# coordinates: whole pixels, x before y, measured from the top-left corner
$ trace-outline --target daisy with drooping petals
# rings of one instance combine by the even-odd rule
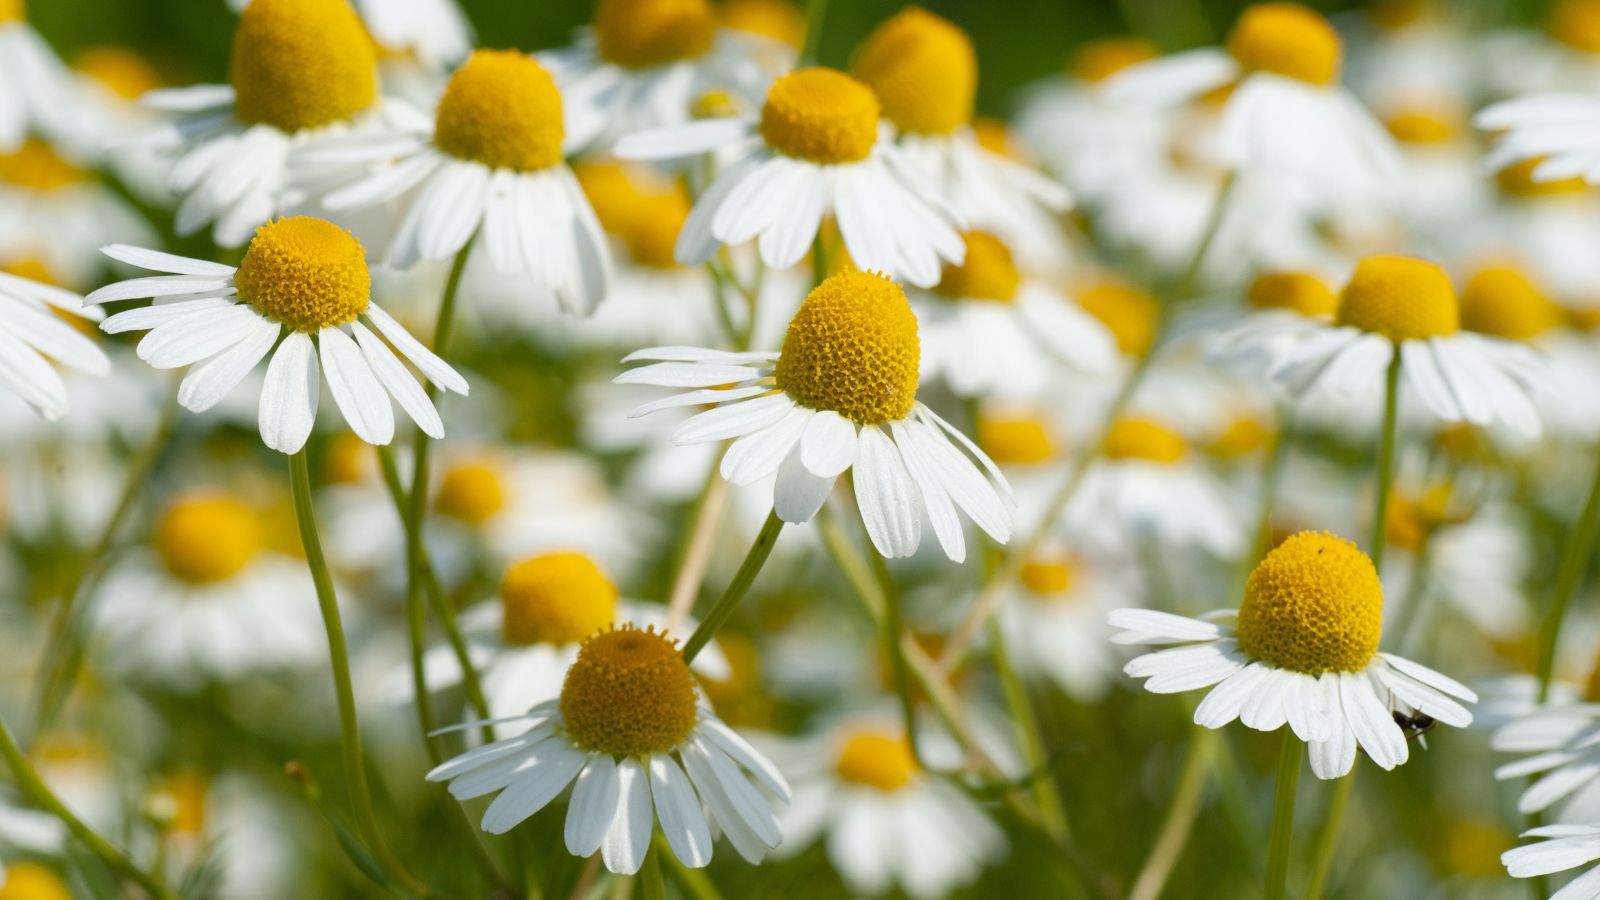
[[[33,131],[55,138],[74,137],[75,117],[80,108],[72,102],[70,75],[57,56],[26,20],[25,0],[0,0],[0,152],[15,151]]]
[[[235,32],[230,67],[230,85],[208,85],[155,91],[145,97],[146,104],[177,119],[147,136],[148,141],[178,155],[169,180],[172,190],[183,197],[175,223],[180,234],[191,234],[211,223],[215,242],[230,247],[245,243],[255,228],[280,213],[305,207],[317,181],[331,174],[294,162],[294,148],[347,130],[370,128],[405,110],[383,102],[379,92],[376,52],[358,17],[347,3],[322,0],[254,0],[244,11]]]
[[[728,148],[737,156],[699,198],[678,239],[677,260],[699,266],[721,247],[757,240],[761,258],[772,268],[787,268],[800,262],[812,245],[825,215],[834,215],[847,250],[856,266],[928,288],[937,282],[943,262],[960,263],[964,250],[959,231],[964,222],[931,182],[879,128],[880,102],[869,87],[841,72],[820,66],[792,71],[771,85],[759,115],[699,120],[681,126],[631,134],[616,145],[619,157],[638,159],[682,159]]]
[[[218,492],[197,492],[171,501],[155,523],[151,551],[114,568],[102,582],[95,608],[97,635],[109,645],[108,664],[125,675],[183,690],[197,689],[210,680],[230,680],[248,673],[285,669],[318,661],[322,653],[322,627],[310,601],[314,588],[303,562],[266,550],[258,511],[235,496]]]
[[[1115,644],[1183,644],[1137,657],[1124,668],[1131,677],[1147,679],[1144,688],[1157,694],[1211,688],[1194,713],[1195,723],[1215,730],[1236,719],[1258,731],[1274,731],[1288,724],[1295,736],[1309,745],[1312,771],[1321,779],[1340,778],[1353,768],[1358,747],[1386,771],[1408,760],[1408,739],[1395,718],[1419,712],[1447,725],[1466,727],[1473,715],[1452,697],[1474,703],[1477,695],[1460,683],[1407,659],[1378,651],[1383,605],[1382,587],[1372,561],[1352,543],[1326,533],[1301,532],[1287,539],[1265,557],[1248,579],[1241,608],[1192,618],[1151,610],[1117,610],[1110,615]]]
[[[169,274],[114,283],[89,295],[87,304],[152,297],[152,305],[115,314],[101,324],[106,333],[149,331],[137,346],[139,357],[158,369],[195,366],[182,380],[177,401],[192,412],[203,412],[220,402],[271,352],[258,412],[260,432],[267,447],[290,455],[301,450],[311,431],[320,394],[319,373],[324,374],[340,413],[359,437],[371,444],[388,444],[395,430],[391,398],[431,437],[443,437],[443,425],[430,398],[401,361],[402,356],[440,389],[467,394],[467,382],[370,300],[370,277],[361,243],[349,233],[321,219],[300,217],[275,220],[259,228],[238,268],[122,245],[104,248],[107,256],[130,265]]]
[[[110,372],[110,360],[92,339],[75,329],[62,314],[93,322],[101,318],[99,310],[84,310],[82,297],[62,289],[0,271],[0,384],[16,394],[47,420],[57,420],[68,412],[68,388],[48,359],[74,371],[98,377]]]
[[[672,853],[686,866],[703,867],[711,860],[714,832],[726,836],[741,856],[756,864],[783,841],[775,807],[790,802],[790,788],[776,768],[714,714],[702,700],[676,644],[663,633],[623,626],[587,638],[566,674],[559,698],[536,705],[519,719],[530,725],[526,733],[470,750],[430,771],[428,781],[449,781],[451,794],[461,801],[499,792],[484,814],[481,827],[489,833],[502,834],[541,810],[573,784],[563,832],[567,850],[583,858],[599,851],[608,870],[629,875],[640,870],[658,819]]]
[[[883,116],[898,133],[898,144],[905,156],[935,183],[957,212],[971,224],[998,233],[1020,247],[1052,242],[1059,247],[1064,239],[1054,217],[1070,208],[1071,196],[1062,185],[1030,168],[983,147],[972,124],[978,79],[978,61],[969,36],[953,23],[917,7],[908,7],[880,24],[856,53],[851,72],[875,92],[882,105]]]
[[[566,117],[572,149],[607,150],[627,133],[678,126],[691,120],[697,103],[709,94],[725,96],[741,109],[756,106],[773,76],[791,63],[793,54],[775,41],[719,25],[717,8],[707,0],[598,0],[591,28],[580,31],[572,47],[538,54],[541,61],[552,70],[567,100]]]
[[[996,467],[970,440],[916,399],[920,353],[917,322],[902,290],[885,276],[847,270],[831,277],[811,291],[790,324],[780,353],[741,353],[681,347],[654,348],[633,353],[624,361],[653,360],[653,364],[622,373],[616,382],[699,389],[641,406],[635,416],[675,406],[716,405],[679,425],[671,439],[679,443],[734,440],[721,462],[721,474],[735,485],[747,485],[775,473],[774,513],[786,523],[808,522],[826,500],[839,476],[851,469],[855,496],[873,545],[884,557],[909,557],[919,546],[925,509],[945,554],[957,562],[965,559],[965,539],[958,507],[996,541],[1004,544],[1011,536],[1010,489]]]
[[[478,51],[451,77],[432,124],[420,118],[391,130],[327,141],[303,155],[332,164],[368,166],[368,174],[322,198],[325,206],[333,211],[383,208],[397,202],[402,210],[386,262],[404,270],[421,261],[444,261],[458,254],[476,237],[498,274],[525,278],[532,293],[552,298],[564,312],[590,314],[608,291],[612,267],[608,244],[586,196],[564,160],[564,97],[550,73],[537,61],[516,51]]]
[[[1233,341],[1229,352],[1267,355],[1265,375],[1294,396],[1322,385],[1345,395],[1368,395],[1381,389],[1385,373],[1398,353],[1405,384],[1440,421],[1503,425],[1519,434],[1537,436],[1542,425],[1531,396],[1541,365],[1537,355],[1526,346],[1461,330],[1460,302],[1448,275],[1437,264],[1406,256],[1371,256],[1360,261],[1343,290],[1332,322],[1302,316],[1280,315],[1254,323],[1246,340]]]
[[[1060,361],[1089,373],[1109,373],[1118,363],[1116,339],[1100,320],[1043,284],[1022,278],[1005,243],[991,233],[976,231],[963,234],[966,250],[961,265],[947,264],[935,289],[918,297],[917,311],[923,343],[922,376],[943,376],[961,396],[988,396],[999,392],[1034,393],[1044,385],[1052,362]]]
[[[1217,89],[1233,86],[1222,110],[1218,147],[1222,162],[1238,174],[1279,174],[1318,189],[1326,199],[1376,196],[1400,174],[1400,159],[1392,139],[1339,81],[1343,48],[1338,32],[1318,13],[1297,3],[1268,2],[1246,8],[1230,33],[1225,48],[1208,48],[1184,52],[1132,66],[1116,74],[1107,86],[1112,101],[1168,107],[1197,99]]]
[[[1504,852],[1500,857],[1509,874],[1516,878],[1536,878],[1563,872],[1600,859],[1600,824],[1563,824],[1536,827],[1523,832],[1523,837],[1547,838],[1541,842],[1523,845]],[[1549,900],[1597,900],[1600,896],[1600,867],[1595,867],[1573,879],[1550,896]]]

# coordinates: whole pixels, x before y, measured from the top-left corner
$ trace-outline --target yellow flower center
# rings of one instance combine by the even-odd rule
[[[1534,171],[1546,161],[1546,157],[1535,157],[1503,168],[1496,173],[1496,182],[1501,191],[1508,196],[1525,199],[1587,194],[1592,189],[1581,176],[1549,180],[1535,180]]]
[[[1113,335],[1120,351],[1125,355],[1138,356],[1146,352],[1154,340],[1160,307],[1153,297],[1133,287],[1118,282],[1104,281],[1089,284],[1075,292],[1074,298],[1080,307],[1100,321]]]
[[[485,461],[471,461],[450,468],[443,474],[434,507],[438,513],[475,526],[480,526],[488,522],[505,507],[507,500],[505,486],[498,468]]]
[[[918,383],[920,352],[917,321],[900,287],[882,275],[849,270],[832,276],[812,290],[790,322],[774,372],[776,386],[805,408],[831,410],[864,425],[904,419],[913,409]]]
[[[327,478],[331,483],[348,485],[362,482],[372,470],[373,448],[351,432],[345,431],[336,436],[326,451],[325,472]]]
[[[198,836],[203,834],[207,820],[207,802],[209,790],[205,779],[196,772],[183,772],[168,779],[160,788],[161,799],[170,806],[165,817],[168,830],[184,835]]]
[[[863,732],[850,735],[841,748],[835,765],[837,774],[845,781],[887,792],[899,791],[910,783],[918,768],[914,755],[904,738],[875,732]]]
[[[1502,854],[1518,844],[1516,837],[1492,821],[1446,816],[1441,841],[1439,867],[1442,874],[1448,877],[1463,875],[1476,879],[1504,879],[1506,869],[1500,862]]]
[[[594,16],[593,25],[600,56],[606,61],[625,68],[644,69],[701,56],[710,49],[714,41],[717,25],[715,13],[707,0],[599,0]]]
[[[672,751],[691,733],[697,721],[696,696],[690,671],[674,642],[652,628],[642,630],[627,625],[589,637],[567,673],[560,696],[560,708],[568,734],[581,750],[624,756],[635,756]]]
[[[1465,118],[1459,109],[1443,104],[1417,104],[1400,106],[1385,118],[1385,125],[1390,133],[1400,142],[1413,145],[1435,145],[1452,141],[1462,134]]]
[[[1018,415],[1010,416],[985,416],[980,416],[978,427],[979,443],[995,462],[1004,465],[1027,465],[1051,461],[1057,455],[1057,447],[1049,426],[1039,417]]]
[[[1246,414],[1234,417],[1222,431],[1214,437],[1208,448],[1213,455],[1222,459],[1239,459],[1255,453],[1265,448],[1273,437],[1273,428],[1258,415]]]
[[[1083,81],[1099,83],[1132,66],[1155,58],[1158,54],[1157,46],[1143,39],[1132,37],[1111,37],[1089,41],[1079,47],[1071,58],[1068,71],[1073,76]]]
[[[502,585],[503,635],[506,644],[522,646],[541,643],[558,645],[578,642],[608,626],[615,620],[618,592],[615,586],[591,559],[579,552],[559,552],[545,554],[520,561],[507,569]]]
[[[1014,139],[1006,124],[1002,121],[991,117],[979,116],[972,122],[972,131],[980,147],[996,155],[1013,160],[1024,160],[1024,151]]]
[[[1418,258],[1405,256],[1370,256],[1360,261],[1342,293],[1336,320],[1337,324],[1384,336],[1396,342],[1452,335],[1459,329],[1459,304],[1448,275],[1439,265]]]
[[[25,7],[24,0],[0,0],[0,23],[23,20],[25,16]]]
[[[871,33],[858,52],[853,68],[855,75],[872,88],[882,102],[884,115],[904,132],[945,136],[972,119],[978,78],[977,58],[971,40],[963,30],[946,20],[915,6],[906,8],[882,23]]]
[[[1077,581],[1078,574],[1076,562],[1070,557],[1063,555],[1034,557],[1023,564],[1019,577],[1021,583],[1033,594],[1042,597],[1054,597],[1067,593]]]
[[[1338,34],[1322,15],[1298,3],[1270,2],[1250,7],[1245,10],[1227,38],[1227,50],[1246,72],[1263,71],[1317,85],[1329,85],[1338,80],[1341,65],[1342,43]]]
[[[971,231],[963,235],[966,248],[964,261],[959,265],[946,263],[942,271],[941,279],[935,290],[940,294],[952,300],[966,299],[1009,303],[1014,300],[1020,281],[1020,276],[1009,248],[997,237],[987,232]]]
[[[7,867],[3,875],[4,881],[0,885],[0,900],[73,900],[73,894],[63,880],[50,869],[38,863],[22,862]],[[0,7],[0,22],[4,19],[4,9]]]
[[[156,526],[154,534],[155,548],[167,571],[176,578],[194,584],[209,584],[226,581],[243,571],[262,548],[262,536],[257,513],[238,499],[223,494],[199,494],[173,502],[165,511]]]
[[[456,158],[480,163],[490,168],[529,172],[545,169],[561,162],[564,136],[563,99],[553,77],[537,60],[513,50],[499,51],[479,50],[453,75],[439,103],[434,140],[439,149]]]
[[[765,37],[799,49],[803,43],[806,30],[805,16],[795,5],[785,0],[730,0],[722,5],[722,22],[725,27]]]
[[[1463,289],[1460,300],[1461,327],[1472,331],[1516,341],[1527,341],[1560,326],[1564,317],[1562,309],[1543,292],[1521,268],[1509,264],[1494,264],[1480,269],[1469,278]]]
[[[73,68],[87,75],[119,97],[126,100],[136,100],[144,94],[161,86],[161,78],[143,57],[127,49],[114,46],[100,46],[81,51],[73,60]]]
[[[1547,23],[1547,28],[1552,37],[1575,50],[1586,53],[1600,53],[1600,3],[1595,0],[1559,0],[1550,11]]]
[[[1104,452],[1106,458],[1116,460],[1138,460],[1169,465],[1181,461],[1187,453],[1187,443],[1181,435],[1163,424],[1147,418],[1125,417],[1115,422],[1106,438]]]
[[[234,115],[245,124],[267,124],[288,134],[345,121],[379,102],[376,52],[353,8],[338,0],[253,0],[242,13],[234,38],[230,79],[235,92]]]
[[[1325,532],[1300,532],[1283,541],[1265,557],[1250,576],[1239,612],[1237,633],[1241,650],[1278,668],[1316,675],[1329,671],[1353,672],[1362,670],[1376,653],[1380,639],[1383,600],[1381,584],[1372,562],[1354,543]]]
[[[839,164],[857,162],[868,157],[876,143],[880,101],[869,87],[845,74],[829,68],[813,67],[790,72],[777,80],[768,91],[761,113],[760,128],[766,144],[784,155],[821,164]]]
[[[233,279],[240,297],[262,314],[296,330],[309,333],[352,322],[370,306],[371,283],[363,246],[351,233],[325,220],[308,217],[287,217],[259,227]]]
[[[1247,302],[1255,309],[1280,309],[1292,311],[1308,317],[1333,316],[1338,306],[1338,298],[1334,291],[1316,275],[1302,272],[1279,272],[1261,275],[1250,285]]]
[[[1397,489],[1390,492],[1386,515],[1386,534],[1388,542],[1414,553],[1420,550],[1435,530],[1458,519],[1451,512],[1452,486],[1449,482],[1434,485],[1417,496]]]
[[[640,205],[632,227],[623,237],[633,261],[639,265],[656,269],[674,269],[679,267],[675,254],[677,239],[690,211],[690,204],[687,196],[679,191],[646,199]]]
[[[14,153],[0,153],[0,181],[31,191],[50,192],[80,184],[90,179],[90,174],[67,161],[49,144],[37,138],[29,138]]]

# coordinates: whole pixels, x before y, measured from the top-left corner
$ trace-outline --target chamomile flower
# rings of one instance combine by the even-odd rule
[[[1498,780],[1530,780],[1518,799],[1518,810],[1524,814],[1543,813],[1561,823],[1600,822],[1600,703],[1596,703],[1600,681],[1592,673],[1582,695],[1571,701],[1531,707],[1494,732],[1490,746],[1497,751],[1520,754],[1520,758],[1494,770]]]
[[[13,154],[0,153],[0,258],[36,260],[65,284],[78,285],[97,275],[103,263],[98,248],[119,241],[148,244],[158,241],[158,235],[129,203],[59,146],[31,137]]]
[[[946,264],[938,285],[930,292],[919,292],[917,310],[923,343],[922,377],[943,376],[961,396],[988,396],[999,392],[1034,393],[1045,384],[1053,363],[1064,363],[1089,373],[1107,373],[1115,368],[1119,357],[1115,338],[1100,320],[1044,284],[1022,278],[1003,240],[988,232],[974,231],[962,235],[966,248],[962,264]]]
[[[259,512],[237,497],[223,492],[197,492],[177,497],[159,514],[149,549],[113,569],[98,588],[95,633],[107,644],[106,664],[123,674],[181,689],[196,688],[211,679],[227,681],[248,673],[297,667],[316,660],[323,651],[322,629],[312,601],[314,587],[302,561],[267,550]]]
[[[376,52],[358,17],[347,3],[322,0],[254,0],[243,12],[234,35],[229,85],[209,85],[156,91],[146,96],[145,103],[176,118],[170,124],[151,133],[147,140],[177,155],[169,186],[183,198],[177,213],[177,230],[186,235],[211,224],[216,242],[229,248],[246,242],[256,227],[287,211],[310,211],[311,198],[338,169],[323,169],[301,158],[293,151],[315,141],[356,130],[373,129],[407,112],[404,107],[384,103],[379,92]]]
[[[1107,88],[1113,101],[1170,107],[1196,99],[1214,90],[1232,87],[1222,109],[1218,147],[1222,162],[1237,174],[1279,174],[1320,190],[1325,199],[1376,195],[1398,176],[1401,162],[1391,138],[1339,81],[1343,49],[1340,36],[1321,15],[1297,3],[1271,2],[1247,7],[1229,35],[1225,47],[1188,51],[1133,66],[1117,74]]]
[[[1435,264],[1408,256],[1371,256],[1359,262],[1344,289],[1331,322],[1303,316],[1280,315],[1252,326],[1250,339],[1233,345],[1238,352],[1267,354],[1266,376],[1294,396],[1322,385],[1344,395],[1376,396],[1395,353],[1401,355],[1404,384],[1442,422],[1466,421],[1478,425],[1502,424],[1517,433],[1536,437],[1542,426],[1531,396],[1541,367],[1537,356],[1525,346],[1462,330],[1460,303],[1448,275]]]
[[[18,849],[35,853],[54,853],[60,850],[66,839],[66,829],[54,815],[16,805],[5,795],[0,795],[0,855],[0,887],[15,879],[27,879],[32,865],[26,863],[14,864],[8,869],[5,863],[5,856]],[[59,895],[65,899],[70,896],[64,892]]]
[[[421,262],[447,260],[461,252],[475,236],[500,276],[518,276],[533,295],[552,298],[564,312],[590,314],[608,292],[612,266],[607,241],[588,201],[562,154],[573,142],[563,123],[564,94],[541,63],[517,52],[479,50],[451,77],[432,122],[419,117],[389,130],[327,142],[305,156],[335,164],[367,166],[369,172],[322,198],[328,210],[367,210],[399,205],[399,223],[385,261],[402,270]]]
[[[937,282],[942,262],[960,263],[964,250],[958,231],[964,220],[880,126],[881,104],[871,88],[844,73],[822,66],[793,71],[774,82],[758,115],[715,118],[630,135],[616,146],[618,156],[637,159],[685,159],[725,149],[734,157],[699,198],[679,238],[675,254],[680,262],[699,266],[721,247],[757,240],[761,258],[774,269],[794,266],[807,254],[826,214],[835,216],[845,246],[856,265],[928,288]]]
[[[408,333],[395,319],[371,302],[369,273],[361,243],[347,232],[321,219],[297,217],[276,220],[259,228],[238,268],[122,245],[104,248],[107,256],[130,265],[168,274],[119,282],[93,292],[86,303],[153,297],[153,305],[112,315],[101,325],[106,332],[149,331],[138,345],[138,356],[157,369],[195,366],[183,379],[177,401],[192,412],[202,412],[218,404],[271,352],[258,410],[260,433],[268,448],[291,454],[300,451],[311,431],[320,394],[319,372],[324,373],[340,413],[363,441],[387,445],[395,433],[391,396],[425,433],[440,438],[444,429],[434,405],[400,359],[408,360],[439,388],[466,395],[466,380]]]
[[[917,7],[908,7],[880,24],[857,51],[851,71],[880,98],[884,118],[894,126],[902,153],[938,187],[957,212],[970,224],[998,233],[1020,246],[1063,240],[1054,217],[1071,207],[1071,196],[1062,185],[1030,168],[982,146],[972,124],[978,79],[977,57],[969,36],[953,23]]]
[[[908,557],[917,550],[925,510],[944,551],[954,561],[964,560],[966,546],[958,507],[998,543],[1011,537],[1010,489],[992,462],[971,441],[916,399],[920,353],[917,322],[901,289],[885,276],[848,270],[829,278],[809,294],[790,324],[780,352],[739,353],[683,347],[654,348],[633,353],[624,361],[651,360],[657,362],[618,375],[617,382],[699,389],[641,406],[635,415],[677,406],[716,405],[681,424],[671,437],[677,443],[734,440],[720,463],[722,476],[735,485],[747,485],[775,473],[774,510],[783,521],[808,522],[826,500],[839,476],[851,469],[854,492],[870,539],[884,557]]]
[[[540,60],[552,70],[567,100],[566,117],[572,149],[607,150],[623,136],[638,131],[679,126],[691,120],[697,102],[710,93],[721,93],[741,108],[755,106],[775,73],[774,63],[786,67],[792,56],[782,45],[753,34],[718,25],[718,11],[709,0],[599,0],[591,27],[579,32],[573,46],[540,54]]]
[[[470,750],[430,771],[428,781],[449,781],[451,794],[461,801],[499,792],[484,814],[481,827],[489,833],[502,834],[541,810],[573,784],[563,832],[568,852],[583,858],[599,851],[608,870],[632,875],[641,867],[658,819],[672,853],[687,867],[704,867],[712,858],[713,833],[723,834],[744,859],[756,864],[783,840],[774,806],[788,804],[791,789],[775,767],[715,715],[701,699],[676,644],[663,633],[624,626],[588,637],[567,672],[558,699],[536,705],[521,717],[530,727],[524,734]]]
[[[99,310],[84,310],[82,298],[62,289],[0,271],[0,384],[17,395],[46,420],[57,420],[68,412],[68,389],[50,360],[73,371],[96,376],[109,374],[110,360],[94,341],[69,323],[78,319],[90,322],[100,319]]]
[[[1352,543],[1326,533],[1301,532],[1288,538],[1264,558],[1248,579],[1241,607],[1192,618],[1151,610],[1117,610],[1110,615],[1114,644],[1182,644],[1135,658],[1123,670],[1155,694],[1211,688],[1194,713],[1195,723],[1218,729],[1237,718],[1253,730],[1274,731],[1286,724],[1309,746],[1312,770],[1320,779],[1340,778],[1353,768],[1358,747],[1386,771],[1408,760],[1409,743],[1395,716],[1418,712],[1455,727],[1469,726],[1473,715],[1453,698],[1475,703],[1477,695],[1458,682],[1407,659],[1378,651],[1384,594],[1372,561]]]
[[[3,0],[0,4],[0,86],[0,152],[14,152],[31,133],[41,133],[54,138],[70,137],[75,131],[75,115],[78,109],[72,102],[70,75],[52,50],[26,20],[26,0]]]
[[[1105,696],[1119,671],[1105,618],[1114,609],[1127,606],[1137,591],[1131,577],[1112,566],[1100,565],[1061,546],[1045,548],[1022,566],[1017,582],[997,614],[1008,647],[1020,671],[1047,679],[1080,701],[1094,702]]]
[[[455,0],[350,0],[372,40],[387,52],[411,54],[427,68],[441,70],[461,62],[472,51],[474,30]],[[227,0],[236,13],[251,5],[253,0]]]

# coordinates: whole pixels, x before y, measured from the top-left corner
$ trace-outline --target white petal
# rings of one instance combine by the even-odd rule
[[[656,813],[672,851],[679,861],[693,869],[709,864],[712,854],[711,834],[699,801],[686,775],[670,755],[657,753],[649,757],[650,786]]]
[[[630,757],[618,764],[619,800],[616,816],[601,845],[602,858],[607,869],[613,873],[631,875],[638,872],[649,848],[654,824],[648,774],[637,759]]]
[[[265,443],[269,448],[288,454],[298,452],[304,445],[313,427],[318,398],[318,377],[311,338],[302,332],[290,332],[273,354],[264,380],[258,413],[259,429]]]
[[[272,348],[282,330],[282,326],[259,316],[248,334],[232,347],[188,371],[180,386],[177,400],[183,407],[197,413],[206,411],[225,398],[260,362]]]
[[[593,755],[580,773],[575,783],[564,827],[564,839],[567,850],[576,857],[588,857],[598,850],[617,814],[621,780],[611,754],[600,753]]]
[[[861,428],[854,474],[855,493],[866,530],[876,550],[886,558],[908,557],[914,553],[920,541],[921,518],[915,485],[906,471],[895,444],[879,427],[870,425]]]
[[[337,406],[354,433],[369,444],[386,445],[392,440],[394,432],[393,412],[388,394],[354,341],[338,327],[323,328],[318,334],[322,367],[328,386]]]

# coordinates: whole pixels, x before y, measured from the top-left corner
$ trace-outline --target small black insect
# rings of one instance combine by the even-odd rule
[[[1392,714],[1394,720],[1408,739],[1420,739],[1439,724],[1433,717],[1418,712],[1410,715],[1395,710]]]

